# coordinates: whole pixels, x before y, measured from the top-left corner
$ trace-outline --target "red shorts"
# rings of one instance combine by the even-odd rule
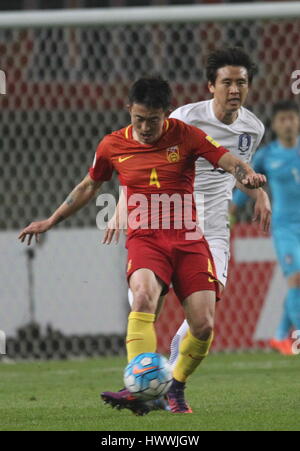
[[[196,240],[188,240],[185,238],[186,230],[143,230],[139,229],[132,232],[127,238],[126,247],[128,251],[127,278],[128,282],[131,275],[137,270],[143,268],[151,269],[162,281],[166,285],[163,294],[167,294],[171,281],[175,292],[181,302],[190,295],[195,292],[206,290],[215,291],[217,299],[219,299],[219,284],[216,277],[216,273],[213,258],[210,252],[207,241],[203,238]]]

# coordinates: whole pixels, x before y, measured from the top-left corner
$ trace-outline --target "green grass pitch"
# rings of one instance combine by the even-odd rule
[[[99,398],[99,392],[106,390],[117,390],[121,388],[123,369],[126,363],[124,358],[104,358],[85,360],[54,362],[0,364],[0,430],[46,430],[125,431],[188,431],[223,430],[245,431],[262,430],[266,431],[285,430],[300,430],[299,414],[300,400],[300,356],[290,356],[286,357],[273,353],[258,353],[215,354],[210,356],[190,379],[186,393],[194,414],[183,415],[160,411],[153,412],[143,417],[137,417],[126,410],[118,411],[103,404]]]

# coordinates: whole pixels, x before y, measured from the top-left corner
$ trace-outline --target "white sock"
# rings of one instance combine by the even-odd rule
[[[184,320],[184,321],[179,328],[173,338],[170,347],[170,353],[169,362],[173,370],[175,368],[179,355],[179,349],[181,342],[185,336],[189,328],[189,326],[186,320]]]
[[[128,301],[130,305],[131,308],[133,304],[133,294],[130,288],[128,290]]]

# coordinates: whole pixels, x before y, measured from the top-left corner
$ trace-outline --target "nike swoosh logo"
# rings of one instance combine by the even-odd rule
[[[130,342],[139,340],[143,340],[143,338],[137,338],[135,339],[130,339],[126,341],[126,344],[130,343]]]
[[[133,155],[125,157],[119,157],[118,161],[121,163],[135,156]]]
[[[203,360],[204,357],[198,358],[194,357],[190,354],[187,355],[194,360],[200,361]]]
[[[149,370],[158,368],[159,367],[155,366],[139,369],[136,365],[133,369],[133,373],[134,375],[143,373]]]

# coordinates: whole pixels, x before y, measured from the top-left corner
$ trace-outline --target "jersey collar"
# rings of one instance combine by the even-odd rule
[[[133,140],[133,128],[132,124],[131,124],[127,126],[124,133],[127,140]],[[160,139],[163,137],[163,136],[168,130],[170,126],[170,122],[169,119],[167,119],[164,121],[163,128],[163,133]]]

